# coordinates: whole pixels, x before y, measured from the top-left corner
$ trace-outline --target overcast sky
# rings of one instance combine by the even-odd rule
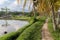
[[[24,0],[20,0],[20,4],[18,5],[16,0],[0,0],[0,8],[2,8],[6,7],[6,6],[12,11],[22,11],[23,7],[23,4]],[[27,1],[27,5],[26,3],[25,11],[29,11],[29,5],[30,1],[28,0]],[[30,10],[32,10],[32,4],[30,7]],[[2,9],[0,9],[0,10],[1,10]]]

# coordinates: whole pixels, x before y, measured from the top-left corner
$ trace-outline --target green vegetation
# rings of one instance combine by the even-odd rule
[[[41,40],[42,36],[41,38],[41,32],[42,26],[44,23],[46,18],[47,17],[51,17],[52,19],[52,21],[51,20],[51,19],[49,19],[48,26],[50,32],[54,40],[60,40],[60,35],[59,26],[56,25],[60,25],[60,23],[57,23],[60,22],[59,19],[60,21],[60,16],[59,12],[57,12],[59,8],[60,11],[60,0],[28,0],[30,1],[28,6],[29,11],[32,11],[30,12],[24,12],[25,11],[25,7],[27,7],[26,4],[27,6],[27,0],[24,0],[24,2],[22,6],[23,6],[22,11],[22,12],[16,12],[18,11],[11,12],[7,12],[10,10],[6,7],[7,8],[1,8],[0,15],[0,19],[4,19],[8,20],[6,19],[19,20],[25,20],[29,21],[30,24],[25,26],[26,27],[21,28],[17,31],[16,32],[12,32],[1,37],[0,36],[0,40]],[[22,4],[22,1],[18,0],[17,1],[17,2],[20,7],[20,1]],[[33,8],[31,8],[32,5]],[[33,2],[33,6],[32,4]],[[59,14],[59,18],[58,16]],[[54,27],[53,25],[54,23]],[[31,9],[33,10],[30,10]],[[5,11],[4,12],[4,10],[5,10]],[[57,20],[58,20],[59,21],[57,21]],[[52,22],[53,21],[53,24]],[[46,17],[45,17],[45,16],[46,16]]]
[[[31,20],[29,25],[26,26],[18,30],[18,31],[7,34],[1,37],[0,36],[0,40],[41,40],[41,30],[42,26],[44,23],[45,19],[39,18],[42,19],[35,22],[34,19]]]
[[[5,35],[1,37],[0,36],[0,40],[13,40],[19,36],[24,30],[34,23],[34,20],[32,20],[29,25],[27,25],[24,27],[20,29],[16,32],[13,32]]]
[[[43,22],[37,22],[35,23],[26,29],[26,30],[24,30],[24,32],[16,40],[36,40],[37,39],[37,40],[41,40],[41,28],[42,28]],[[40,31],[40,32],[39,31]],[[38,32],[39,32],[39,33]]]
[[[17,20],[27,20],[27,21],[32,17],[20,16],[15,16],[17,15],[13,16],[10,18]]]
[[[55,40],[60,40],[60,31],[54,31],[53,26],[53,24],[51,20],[49,20],[48,26],[49,28],[50,33],[51,31],[52,36],[54,39]]]

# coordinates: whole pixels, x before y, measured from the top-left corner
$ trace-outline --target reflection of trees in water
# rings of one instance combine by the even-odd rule
[[[6,18],[5,23],[7,24],[2,24],[7,27],[8,26],[8,22],[7,21],[8,15],[7,15],[9,10],[11,9],[8,9],[6,6],[5,8],[1,8],[1,10],[5,11],[5,16],[2,18]]]

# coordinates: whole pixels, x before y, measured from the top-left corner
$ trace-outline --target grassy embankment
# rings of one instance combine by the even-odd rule
[[[0,18],[2,20],[21,20],[26,21],[24,20],[28,21],[32,18],[31,17],[23,16],[10,16],[12,17]]]
[[[41,30],[43,23],[44,25],[45,19],[46,18],[40,18],[38,21],[34,22],[34,20],[30,22],[30,24],[20,29],[16,32],[13,32],[5,35],[1,37],[0,36],[0,40],[41,40]]]
[[[43,23],[40,19],[40,21],[36,22],[30,26],[30,27],[25,30],[24,31],[20,36],[19,34],[19,37],[15,40],[41,40],[41,29],[44,23],[44,20]]]
[[[13,16],[10,18],[17,20],[28,20],[32,17],[22,16]]]
[[[25,26],[25,27],[19,29],[18,31],[14,32],[4,35],[1,37],[0,36],[0,40],[12,40],[16,38],[27,28],[34,23],[34,22],[33,18],[30,22],[30,24]]]

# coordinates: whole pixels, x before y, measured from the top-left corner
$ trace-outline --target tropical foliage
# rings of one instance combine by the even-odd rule
[[[1,37],[0,36],[0,40],[41,40],[42,36],[41,34],[41,30],[46,18],[52,18],[50,19],[49,20],[48,25],[49,31],[51,34],[54,40],[60,40],[60,30],[59,32],[60,28],[59,29],[58,25],[56,21],[56,14],[60,6],[60,0],[29,0],[30,2],[29,7],[28,5],[30,11],[30,7],[33,3],[33,6],[31,14],[33,14],[34,16],[35,17],[32,16],[28,17],[28,16],[25,18],[24,11],[25,8],[27,3],[27,0],[24,0],[23,7],[23,12],[22,10],[24,18],[22,17],[21,15],[21,20],[22,18],[25,19],[27,19],[28,20],[29,18],[30,24],[18,30],[18,31],[7,34]],[[20,16],[17,16],[15,14],[12,14],[16,16],[13,17],[15,17],[15,18],[20,20]],[[19,6],[21,0],[16,0]],[[38,16],[35,16],[37,15],[38,13]],[[37,12],[37,13],[36,14],[36,12]],[[18,15],[19,15],[19,14],[18,13]],[[31,17],[32,17],[32,18],[31,19]]]

